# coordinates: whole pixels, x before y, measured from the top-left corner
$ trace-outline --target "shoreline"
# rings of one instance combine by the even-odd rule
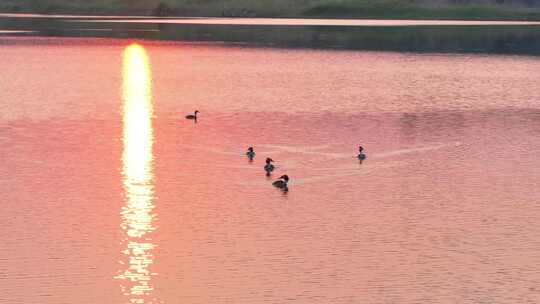
[[[454,25],[540,25],[540,19],[538,20],[487,19],[423,19],[401,18],[327,18],[308,17],[306,16],[300,17],[229,17],[207,16],[162,16],[140,15],[129,15],[107,14],[100,15],[94,14],[73,14],[19,13],[8,13],[0,12],[0,18],[11,18],[62,19],[85,22],[96,22],[159,23],[196,24],[231,25],[298,25],[321,26],[333,26],[337,25],[348,26],[406,26],[437,25],[435,26]]]
[[[399,19],[327,19],[305,18],[234,18],[212,17],[185,17],[150,18],[137,16],[132,18],[93,18],[89,20],[67,20],[71,22],[108,23],[150,23],[173,24],[208,25],[235,25],[280,26],[367,26],[372,27],[419,26],[468,26],[511,25],[540,26],[540,21],[528,21],[474,20],[421,20]]]
[[[53,17],[72,18],[188,18],[257,18],[294,19],[356,19],[363,20],[367,19],[386,20],[437,20],[472,21],[540,21],[540,5],[528,6],[497,5],[491,4],[446,4],[437,6],[406,3],[399,1],[384,0],[374,3],[367,1],[351,1],[337,2],[333,0],[316,1],[308,1],[303,5],[296,5],[289,8],[279,1],[274,5],[266,5],[258,3],[248,4],[232,0],[221,5],[213,2],[197,5],[166,2],[149,2],[141,6],[112,5],[104,0],[90,6],[65,3],[58,1],[56,5],[40,6],[0,4],[0,17],[22,17],[45,18]]]
[[[414,27],[435,26],[540,26],[540,21],[508,20],[468,20],[408,19],[350,19],[334,18],[330,19],[316,18],[294,18],[286,17],[280,18],[258,17],[164,17],[142,16],[98,15],[77,15],[55,14],[26,14],[0,13],[0,19],[18,19],[22,20],[29,19],[55,20],[68,23],[100,23],[119,24],[123,23],[130,24],[150,24],[195,25],[238,26],[312,26],[335,27],[401,27],[412,26]]]

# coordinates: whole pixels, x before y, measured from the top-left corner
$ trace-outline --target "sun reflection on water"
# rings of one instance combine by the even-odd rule
[[[154,196],[153,175],[153,134],[152,123],[153,107],[151,93],[151,71],[148,57],[144,48],[137,44],[132,44],[125,49],[123,56],[123,68],[122,72],[123,80],[122,96],[123,100],[123,153],[122,157],[123,169],[123,183],[126,200],[126,204],[121,211],[122,220],[121,227],[125,234],[125,245],[124,256],[120,262],[123,266],[116,278],[120,280],[120,285],[124,294],[130,303],[153,303],[152,294],[153,286],[151,281],[154,274],[150,270],[154,257],[152,252],[155,246],[152,242],[151,233],[155,228],[152,223],[155,215],[151,212],[154,208],[153,201]]]

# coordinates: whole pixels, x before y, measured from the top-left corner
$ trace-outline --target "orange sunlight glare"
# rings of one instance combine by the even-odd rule
[[[150,299],[152,290],[151,277],[156,274],[150,272],[149,267],[153,262],[153,256],[152,251],[155,247],[149,234],[155,229],[152,224],[154,215],[152,214],[154,189],[153,182],[153,135],[152,122],[153,108],[151,92],[151,71],[148,56],[145,49],[137,44],[132,44],[126,48],[123,54],[123,68],[122,72],[123,82],[122,90],[123,108],[123,153],[122,157],[123,169],[123,181],[126,203],[121,212],[122,220],[121,227],[125,234],[124,244],[126,249],[122,252],[125,256],[120,262],[123,266],[118,277],[123,293],[129,298],[130,303],[147,303]]]

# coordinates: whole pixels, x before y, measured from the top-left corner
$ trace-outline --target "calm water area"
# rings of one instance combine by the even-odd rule
[[[0,20],[0,189],[3,196],[0,236],[0,303],[247,303],[540,303],[540,63],[537,25],[357,26],[267,25],[248,27],[237,25],[69,21],[56,18],[2,16]],[[271,182],[284,173],[291,177],[288,193],[272,187]],[[276,168],[271,177],[264,176],[264,158],[273,158]],[[366,148],[367,159],[360,163],[356,156],[359,143]],[[248,146],[253,146],[257,156],[250,162],[244,154]],[[183,118],[195,110],[201,111],[196,122]]]

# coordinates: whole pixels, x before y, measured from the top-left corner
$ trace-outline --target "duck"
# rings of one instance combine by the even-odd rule
[[[289,179],[288,175],[281,175],[278,180],[274,181],[272,184],[273,186],[281,189],[285,191],[288,191],[288,183]]]
[[[266,170],[266,175],[269,176],[274,169],[274,165],[270,162],[274,162],[273,161],[271,158],[267,158],[266,161],[266,165],[264,167],[265,172]]]
[[[253,147],[248,147],[248,149],[246,153],[246,154],[249,159],[249,160],[253,160],[253,159],[255,155],[255,153]]]
[[[359,146],[359,152],[358,156],[357,156],[360,161],[361,159],[361,161],[366,159],[366,155],[363,153],[364,149],[362,146]]]
[[[197,110],[193,113],[195,114],[190,114],[185,116],[186,119],[190,119],[197,120],[197,114],[200,112]]]

